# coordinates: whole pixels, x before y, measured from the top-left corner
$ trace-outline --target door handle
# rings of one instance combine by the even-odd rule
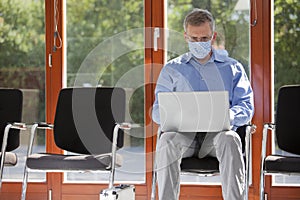
[[[156,27],[154,28],[153,43],[153,47],[154,51],[158,51],[158,39],[160,36],[160,28]]]

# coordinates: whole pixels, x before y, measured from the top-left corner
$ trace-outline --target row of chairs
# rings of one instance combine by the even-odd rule
[[[122,157],[116,153],[117,149],[123,147],[123,131],[130,129],[130,124],[124,123],[125,117],[125,91],[120,88],[110,88],[100,87],[98,88],[65,88],[60,91],[55,114],[54,124],[40,123],[36,123],[31,126],[31,132],[29,145],[26,160],[22,190],[22,200],[25,200],[26,194],[28,174],[30,170],[38,170],[54,172],[63,171],[110,171],[109,187],[111,188],[114,183],[114,174],[115,168],[122,165]],[[300,124],[300,117],[296,115],[300,112],[300,86],[286,86],[281,88],[279,92],[275,124],[266,123],[263,132],[261,172],[261,199],[264,199],[264,176],[269,173],[300,174],[300,158],[296,156],[272,155],[265,157],[266,153],[265,149],[266,145],[267,130],[276,127],[275,131],[278,144],[282,150],[295,154],[300,155],[300,151],[297,147],[300,137],[298,133],[297,125]],[[15,154],[10,152],[19,147],[19,138],[20,130],[27,128],[25,124],[21,123],[22,109],[22,91],[15,89],[0,89],[0,136],[3,140],[2,147],[0,173],[0,188],[2,181],[3,165],[16,165],[17,158]],[[53,134],[55,143],[60,149],[73,153],[68,155],[56,154],[38,153],[32,154],[32,149],[36,133],[38,129],[53,129]],[[206,158],[202,159],[192,158],[183,159],[181,167],[183,173],[202,174],[208,175],[219,173],[218,162],[215,158]],[[251,160],[251,135],[254,131],[253,125],[247,125],[237,129],[242,139],[245,152],[247,183],[247,187],[249,184],[249,168]],[[152,196],[155,200],[156,176],[155,170],[153,175]]]

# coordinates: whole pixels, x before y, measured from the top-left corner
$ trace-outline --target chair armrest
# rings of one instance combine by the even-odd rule
[[[250,149],[252,145],[252,137],[251,139],[252,133],[253,135],[256,131],[256,125],[252,124],[247,124],[249,125],[245,125],[245,149],[244,149],[246,154],[249,154],[250,153]]]
[[[262,139],[261,156],[260,173],[260,197],[261,199],[264,195],[263,189],[262,189],[264,186],[264,162],[266,157],[266,153],[267,137],[268,130],[274,130],[275,128],[275,124],[271,123],[265,123],[263,127]]]
[[[39,122],[35,124],[39,125],[36,127],[39,129],[52,129],[55,127],[53,126],[55,125],[44,122]]]
[[[250,153],[250,149],[252,145],[252,137],[251,139],[252,133],[253,135],[256,131],[256,125],[252,124],[247,124],[249,125],[245,125],[245,153],[248,154]]]
[[[26,124],[24,123],[18,122],[15,122],[11,123],[7,123],[12,125],[11,126],[10,128],[22,130],[26,130],[27,128]]]
[[[4,155],[5,151],[6,151],[8,135],[9,134],[9,130],[12,129],[26,130],[27,128],[26,129],[26,124],[24,123],[18,122],[14,122],[12,123],[8,123],[5,127],[3,137],[2,143],[2,147],[1,151],[2,155]],[[5,156],[2,156],[2,158],[5,157]]]
[[[12,129],[26,130],[26,125],[27,124],[18,122],[14,122],[12,123],[8,123],[5,128],[4,130],[2,143],[1,154],[2,155],[0,161],[0,189],[2,185],[3,166],[4,167],[5,158],[7,143],[8,138],[9,130]]]
[[[268,130],[272,130],[275,129],[275,124],[271,123],[265,123],[263,127],[262,143],[261,156],[261,171],[265,170],[264,169],[264,162],[266,155],[266,150],[267,140],[267,136]]]
[[[257,126],[254,124],[251,124],[247,126],[250,126],[250,133],[253,134],[257,131],[256,130]]]
[[[246,145],[248,145],[250,137],[250,135],[254,133],[256,130],[256,126],[253,124],[249,123],[247,124],[246,124],[242,126],[238,127],[236,131],[240,138],[242,143],[242,151],[244,154],[246,147],[247,149]]]
[[[118,133],[119,129],[124,130],[129,130],[131,129],[131,125],[132,124],[123,122],[124,123],[116,123],[116,124],[113,131],[112,151],[112,159],[111,168],[111,172],[109,180],[109,188],[112,188],[114,183],[115,167],[116,157],[117,143]]]
[[[32,155],[32,150],[35,137],[36,130],[39,129],[53,129],[54,126],[51,124],[49,124],[45,122],[37,122],[39,123],[34,123],[31,128],[30,139],[29,138],[29,143],[27,151],[27,158],[31,153]]]
[[[130,130],[131,128],[138,127],[136,124],[131,125],[133,124],[130,123],[124,122],[119,124],[119,129],[126,130]]]

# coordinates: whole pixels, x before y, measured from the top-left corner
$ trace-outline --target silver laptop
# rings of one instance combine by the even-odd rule
[[[159,110],[160,114],[161,130],[165,132],[167,131],[186,132],[217,132],[226,130],[230,130],[229,105],[229,99],[227,91],[210,91],[204,92],[162,92],[158,94]]]

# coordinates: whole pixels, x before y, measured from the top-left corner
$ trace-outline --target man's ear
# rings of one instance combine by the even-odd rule
[[[214,32],[213,35],[212,40],[216,40],[217,36],[217,32]]]
[[[184,38],[186,42],[188,42],[188,38],[186,32],[184,32]]]

